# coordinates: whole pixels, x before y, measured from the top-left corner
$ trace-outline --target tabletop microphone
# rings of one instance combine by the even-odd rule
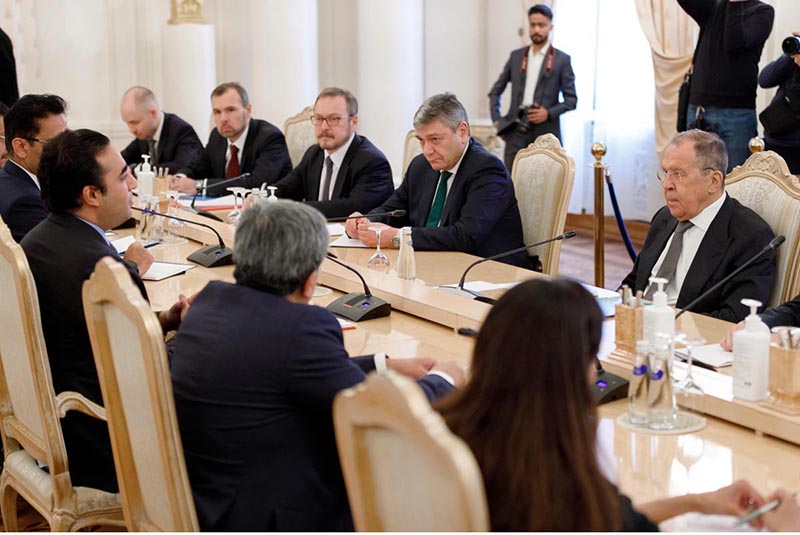
[[[333,262],[356,274],[362,283],[364,291],[362,294],[357,292],[346,294],[327,306],[328,310],[351,321],[356,322],[388,316],[391,312],[391,306],[388,302],[377,297],[372,294],[363,276],[354,268],[337,259],[334,254],[328,253],[326,258]]]
[[[380,217],[385,216],[398,217],[402,217],[406,215],[406,210],[399,209],[391,211],[380,213],[358,215],[356,216],[338,217],[327,219],[326,222],[329,223],[342,222],[353,219],[365,218]]]
[[[224,242],[218,231],[211,226],[207,224],[171,215],[159,213],[154,210],[149,210],[133,207],[131,209],[141,212],[146,215],[158,216],[183,222],[204,227],[212,231],[216,236],[218,240],[218,245],[209,245],[201,248],[189,255],[187,259],[205,267],[217,267],[233,264],[233,250],[225,246]]]
[[[577,234],[575,230],[569,230],[555,237],[532,244],[524,246],[507,251],[488,257],[477,260],[468,266],[463,273],[457,286],[457,290],[473,295],[475,300],[489,304],[494,304],[496,300],[470,290],[464,288],[466,277],[469,271],[476,266],[480,264],[492,260],[496,260],[514,254],[525,251],[529,249],[556,241],[572,238]]]
[[[188,207],[183,207],[187,210],[198,215],[222,222],[222,219],[218,216],[208,211],[196,208],[195,207],[196,198],[203,189],[201,181],[197,180],[195,186],[196,190]],[[249,173],[244,173],[236,177],[228,178],[215,183],[207,185],[205,189],[207,193],[208,190],[222,186],[228,186],[242,179],[247,178],[252,175]]]
[[[776,249],[785,242],[785,236],[779,235],[772,240],[760,251],[748,260],[738,268],[732,272],[680,310],[675,316],[676,319],[686,312],[690,310],[699,302],[706,298],[754,262],[769,252]]]

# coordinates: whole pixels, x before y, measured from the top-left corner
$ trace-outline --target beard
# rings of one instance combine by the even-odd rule
[[[544,44],[547,40],[547,35],[541,36],[543,35],[530,34],[530,38],[533,44],[539,45]]]

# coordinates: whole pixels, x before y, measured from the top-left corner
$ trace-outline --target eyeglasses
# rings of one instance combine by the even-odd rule
[[[330,127],[334,127],[338,126],[340,122],[344,119],[349,119],[353,117],[353,115],[342,116],[336,115],[325,117],[318,115],[312,115],[310,119],[314,126],[320,126],[325,120]]]
[[[37,142],[43,145],[47,144],[50,141],[48,140],[42,140],[37,138],[27,137],[25,137],[21,138],[31,142]]]
[[[682,182],[687,178],[688,174],[681,171],[667,171],[663,169],[659,169],[656,173],[659,182],[662,182],[668,178],[672,178],[676,182]],[[710,168],[705,168],[700,171],[704,174],[708,171],[713,171],[716,169]]]

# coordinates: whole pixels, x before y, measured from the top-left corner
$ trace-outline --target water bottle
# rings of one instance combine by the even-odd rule
[[[644,425],[648,424],[648,401],[649,379],[649,366],[651,350],[651,346],[646,340],[641,340],[636,343],[636,351],[633,369],[633,373],[629,385],[629,419],[631,423],[636,424]]]
[[[650,367],[647,416],[649,428],[656,430],[674,429],[677,416],[677,406],[671,379],[672,371],[672,337],[659,332],[656,336],[655,345]]]
[[[415,280],[416,273],[415,258],[411,235],[411,227],[403,227],[400,231],[400,248],[398,257],[397,272],[399,278],[407,280]]]

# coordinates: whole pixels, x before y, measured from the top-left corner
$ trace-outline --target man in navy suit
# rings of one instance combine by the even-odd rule
[[[263,185],[272,185],[292,170],[291,163],[284,135],[278,128],[266,121],[251,118],[252,107],[246,90],[236,82],[222,83],[211,92],[212,113],[216,128],[210,135],[208,143],[199,156],[186,166],[180,169],[175,176],[170,176],[170,188],[186,193],[194,193],[197,189],[210,195],[227,195],[225,187],[212,187],[215,183],[247,173],[251,175],[225,185],[259,189]]]
[[[146,87],[135,86],[128,89],[123,96],[120,109],[121,117],[135,138],[121,153],[128,165],[137,165],[143,161],[142,154],[150,155],[149,163],[155,167],[163,167],[174,173],[197,158],[203,150],[203,146],[193,127],[178,116],[162,111],[153,92]]]
[[[374,214],[405,209],[406,215],[400,218],[364,217],[346,221],[346,233],[371,247],[376,247],[375,224],[369,220],[385,223],[381,238],[381,247],[399,247],[399,227],[411,226],[413,247],[417,250],[440,251],[459,251],[479,256],[486,257],[523,246],[522,225],[512,182],[503,163],[470,136],[466,110],[453,94],[443,93],[428,98],[420,107],[414,116],[414,130],[424,152],[412,160],[401,185],[387,201],[370,212]],[[525,252],[503,258],[502,261],[523,267],[531,267]]]
[[[542,134],[551,133],[560,139],[560,115],[577,107],[577,97],[575,86],[575,78],[569,55],[551,45],[548,39],[553,27],[552,22],[553,14],[549,7],[539,4],[531,7],[528,12],[531,45],[513,51],[502,72],[488,94],[490,103],[490,113],[499,134],[506,142],[504,158],[507,168],[511,171],[516,152],[526,147]],[[500,112],[500,97],[510,81],[511,85],[509,112],[503,117]],[[563,94],[563,101],[558,98]]]
[[[346,216],[355,211],[367,212],[387,200],[395,190],[390,165],[384,154],[365,137],[355,133],[358,122],[358,102],[351,92],[340,88],[330,87],[323,90],[317,97],[312,118],[318,143],[308,148],[298,166],[288,175],[276,184],[278,197],[306,202],[318,209],[328,218]]]
[[[46,217],[47,213],[42,202],[37,172],[44,144],[67,128],[65,112],[67,105],[63,99],[55,95],[44,94],[42,95],[30,94],[24,96],[15,103],[4,118],[5,136],[5,146],[10,158],[0,171],[0,216],[9,227],[14,239],[18,242],[35,226]]]
[[[3,141],[0,144],[0,169],[5,166],[5,164],[8,160],[8,152],[5,146],[4,142],[5,138],[4,117],[8,113],[9,109],[7,105],[0,101],[0,141]]]
[[[203,531],[314,531],[353,530],[333,429],[332,404],[335,394],[364,380],[366,372],[387,367],[415,378],[430,399],[443,395],[463,381],[463,371],[452,363],[435,364],[433,359],[386,359],[384,354],[350,359],[344,347],[342,328],[330,311],[309,304],[322,260],[326,257],[329,237],[322,213],[304,204],[283,200],[257,204],[244,211],[236,231],[236,284],[212,281],[198,294],[175,339],[171,371],[176,409],[187,468],[200,527]]]
[[[100,259],[109,256],[124,263],[138,289],[148,298],[140,275],[146,273],[154,259],[141,243],[133,243],[121,258],[105,236],[103,231],[116,227],[131,216],[131,191],[137,184],[120,154],[103,134],[83,129],[64,132],[49,140],[41,158],[40,174],[43,198],[50,213],[21,241],[36,284],[43,331],[55,392],[75,391],[102,405],[101,392],[83,310],[82,287]],[[118,489],[110,441],[105,423],[78,412],[70,412],[61,422],[69,463],[69,470],[73,485],[92,487],[115,493]],[[182,297],[170,310],[157,314],[165,332],[176,328],[190,301]]]

